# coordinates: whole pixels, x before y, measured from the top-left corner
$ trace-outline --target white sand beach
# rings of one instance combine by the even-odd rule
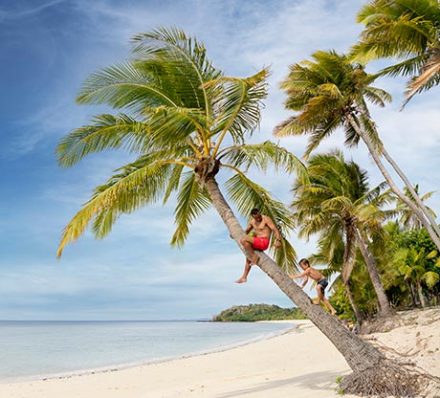
[[[299,330],[293,330],[279,336],[223,351],[159,363],[112,371],[45,380],[0,384],[0,398],[144,398],[205,397],[219,398],[245,397],[254,398],[279,398],[290,397],[313,398],[330,398],[339,396],[336,391],[336,378],[350,371],[344,359],[320,332],[308,321],[297,321]],[[397,328],[387,333],[377,333],[366,337],[376,344],[384,345],[412,357],[409,359],[436,376],[440,376],[440,338],[439,319],[433,321],[432,314],[438,318],[438,311],[434,313],[423,312],[422,316],[417,316],[417,323]]]

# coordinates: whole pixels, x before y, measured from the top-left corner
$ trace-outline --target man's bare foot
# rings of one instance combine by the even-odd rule
[[[247,279],[243,277],[239,278],[239,279],[234,282],[238,284],[246,283],[247,281]]]

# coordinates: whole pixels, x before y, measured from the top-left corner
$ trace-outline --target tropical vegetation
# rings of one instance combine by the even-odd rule
[[[275,320],[285,320],[306,319],[304,314],[299,308],[282,308],[276,305],[260,304],[250,304],[246,305],[234,306],[224,310],[214,316],[212,320],[216,322],[249,322]]]
[[[307,238],[315,234],[319,235],[320,256],[324,263],[335,265],[333,259],[341,240],[345,241],[342,266],[335,269],[340,272],[346,288],[349,300],[351,296],[351,291],[349,278],[355,265],[356,250],[360,250],[364,260],[379,303],[379,309],[378,313],[382,316],[390,315],[392,311],[377,270],[376,261],[369,247],[369,240],[372,235],[379,236],[382,232],[382,223],[387,216],[387,212],[382,208],[391,200],[387,192],[383,192],[383,184],[372,189],[369,188],[366,172],[352,161],[346,163],[342,153],[337,151],[330,154],[315,155],[309,160],[307,169],[309,178],[308,184],[297,180],[293,190],[295,196],[292,205],[299,230],[299,236]],[[356,303],[351,299],[352,308],[356,313]]]

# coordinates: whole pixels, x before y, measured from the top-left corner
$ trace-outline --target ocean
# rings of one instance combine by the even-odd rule
[[[0,381],[41,378],[102,369],[110,369],[168,359],[221,349],[278,334],[292,327],[291,323],[227,323],[182,321],[0,321]]]

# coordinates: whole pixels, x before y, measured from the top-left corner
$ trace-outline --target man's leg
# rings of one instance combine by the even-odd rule
[[[236,283],[245,283],[247,280],[248,275],[251,269],[252,263],[257,263],[255,262],[259,259],[258,258],[254,251],[252,246],[253,238],[246,236],[240,240],[241,245],[244,247],[247,252],[251,255],[251,259],[247,258],[246,259],[245,267],[243,273],[243,274],[237,281],[236,279]]]
[[[258,262],[259,257],[258,256],[255,252],[253,246],[253,237],[246,236],[240,240],[241,245],[242,245],[248,254],[247,258],[250,260],[251,264],[257,264]]]
[[[249,259],[246,259],[245,267],[243,273],[243,275],[237,280],[234,282],[241,284],[239,283],[243,283],[247,282],[247,277],[251,269],[251,263]]]

